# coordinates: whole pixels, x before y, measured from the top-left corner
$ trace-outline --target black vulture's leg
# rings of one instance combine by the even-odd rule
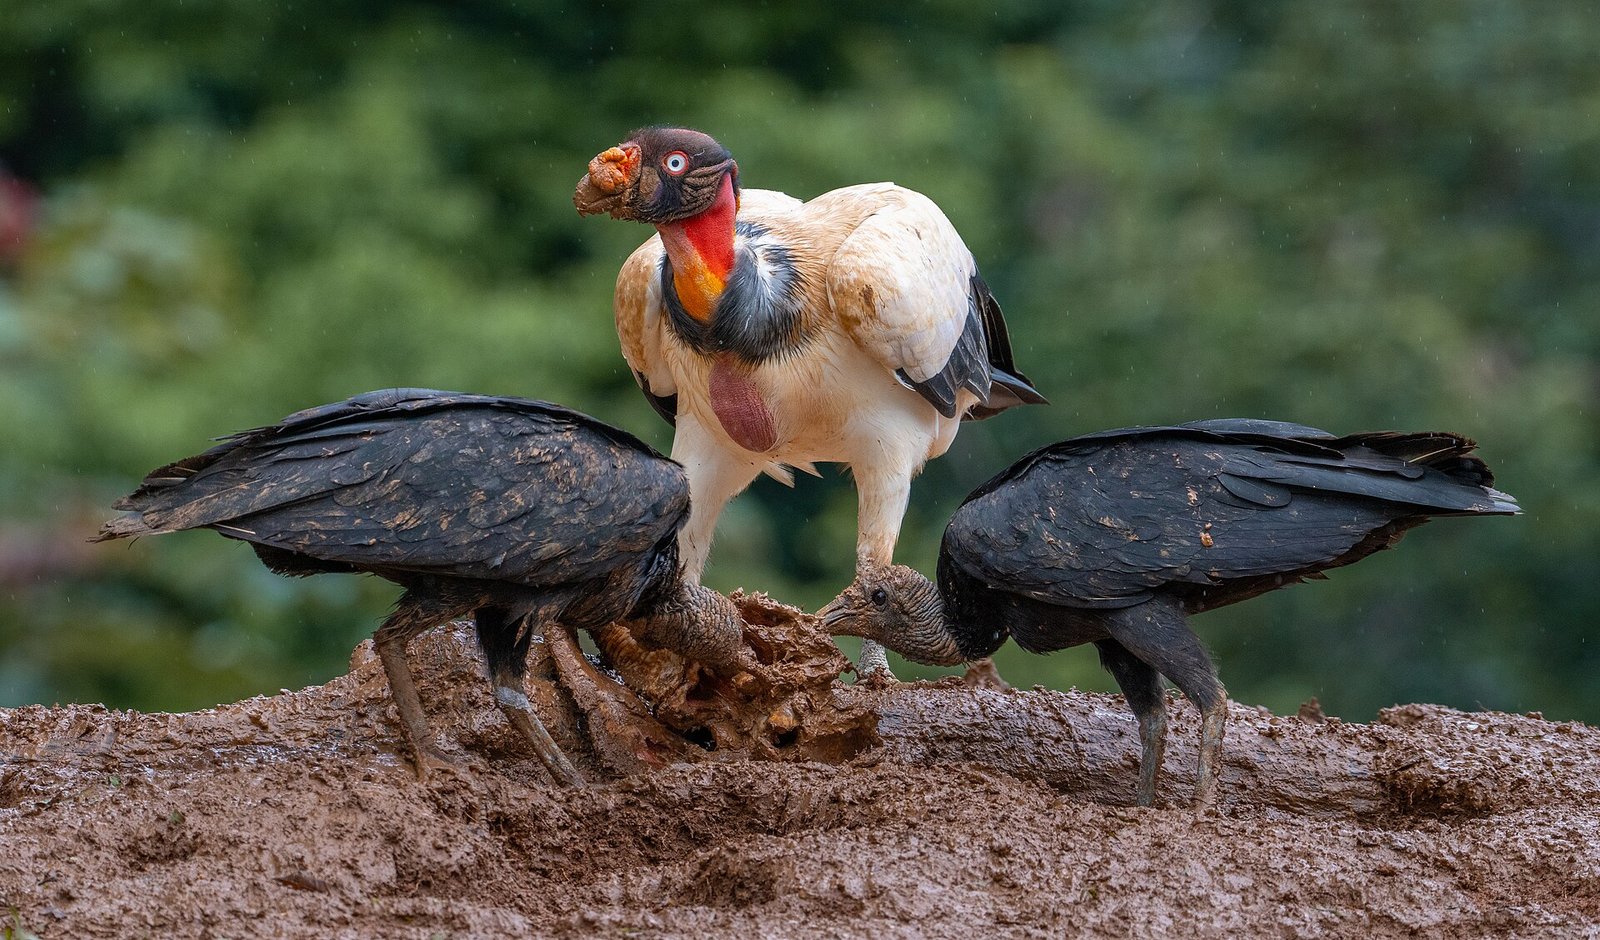
[[[530,744],[557,784],[567,786],[582,786],[584,781],[533,710],[522,683],[533,633],[529,618],[512,619],[504,609],[488,607],[478,609],[475,616],[477,634],[488,665],[496,703],[511,724]]]
[[[1160,673],[1114,640],[1096,640],[1102,665],[1117,681],[1138,721],[1142,749],[1139,778],[1136,793],[1136,804],[1143,806],[1153,806],[1158,776],[1163,762],[1167,717]]]
[[[1196,808],[1205,808],[1214,802],[1227,712],[1226,690],[1217,677],[1216,669],[1200,640],[1187,625],[1185,615],[1178,600],[1160,597],[1137,606],[1105,613],[1103,622],[1111,637],[1135,656],[1171,680],[1199,709],[1203,718],[1195,799]]]
[[[418,780],[426,781],[432,770],[457,770],[454,764],[438,752],[432,741],[416,687],[406,659],[406,644],[415,636],[461,612],[458,608],[438,604],[407,593],[401,597],[394,611],[374,633],[375,646],[385,670],[392,696],[400,716],[403,733],[412,751]]]

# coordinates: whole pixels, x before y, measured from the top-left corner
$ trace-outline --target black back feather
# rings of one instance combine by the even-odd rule
[[[1303,425],[1242,419],[1099,432],[1040,448],[978,488],[957,511],[945,533],[940,562],[989,587],[1053,604],[1086,608],[1131,606],[1162,590],[1188,596],[1192,611],[1222,605],[1355,561],[1394,542],[1404,530],[1435,515],[1516,513],[1516,501],[1488,486],[1493,476],[1471,452],[1474,442],[1456,435],[1379,433],[1338,437]]]
[[[688,516],[688,485],[681,468],[632,436],[578,412],[544,402],[418,389],[391,389],[296,413],[276,424],[236,434],[205,453],[162,467],[116,506],[137,516],[107,524],[103,538],[205,527],[254,544],[269,566],[288,572],[359,571],[429,574],[547,586],[594,579],[618,565],[638,560],[677,532]]]

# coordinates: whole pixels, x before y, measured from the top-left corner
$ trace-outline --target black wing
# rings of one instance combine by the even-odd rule
[[[294,414],[279,424],[242,433],[204,454],[159,469],[118,506],[138,515],[108,524],[105,537],[206,527],[259,545],[365,569],[392,569],[545,585],[592,577],[653,547],[679,528],[687,517],[688,489],[681,468],[624,432],[559,406],[529,400],[405,389],[377,392]]]
[[[957,393],[965,387],[979,397],[979,402],[964,415],[964,420],[976,420],[992,416],[1019,404],[1048,404],[1046,400],[1014,366],[1008,332],[1001,308],[980,274],[975,270],[971,277],[968,314],[963,331],[943,368],[923,381],[912,381],[902,368],[896,372],[897,378],[908,387],[916,391],[946,417],[955,417]]]
[[[972,279],[972,295],[974,308],[978,311],[986,342],[991,385],[988,401],[977,405],[968,412],[967,419],[978,420],[992,416],[1011,407],[1022,404],[1048,404],[1047,400],[1015,366],[1007,326],[1000,306],[981,275],[975,270]]]
[[[1338,438],[1305,426],[1244,420],[1203,422],[1191,426],[1121,429],[1084,436],[1035,451],[973,493],[957,512],[946,531],[943,551],[968,574],[998,588],[1065,605],[1114,607],[1139,603],[1166,586],[1202,589],[1282,574],[1285,583],[1361,557],[1382,545],[1368,540],[1375,535],[1389,536],[1431,515],[1517,512],[1513,499],[1488,487],[1493,478],[1480,460],[1469,455],[1473,442],[1453,435],[1385,433]]]

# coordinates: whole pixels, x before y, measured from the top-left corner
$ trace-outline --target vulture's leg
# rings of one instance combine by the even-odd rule
[[[1171,680],[1199,708],[1203,719],[1199,754],[1195,803],[1197,809],[1208,808],[1215,800],[1227,711],[1226,690],[1218,679],[1215,667],[1201,642],[1188,626],[1181,606],[1176,600],[1159,597],[1137,606],[1105,613],[1104,623],[1110,636],[1135,656]]]
[[[1116,680],[1138,720],[1142,752],[1139,778],[1136,791],[1136,804],[1143,806],[1153,806],[1158,776],[1163,762],[1167,717],[1160,673],[1114,640],[1096,641],[1102,665]]]
[[[860,679],[871,684],[887,684],[897,680],[888,664],[887,649],[872,639],[863,639],[856,667],[857,674]]]
[[[679,535],[680,555],[686,578],[698,584],[711,547],[717,520],[725,504],[748,486],[760,472],[762,466],[757,460],[742,461],[733,457],[711,437],[693,414],[685,413],[679,416],[672,449],[672,458],[684,466],[690,489],[690,517]]]
[[[910,471],[921,465],[914,458],[896,460],[893,455],[877,454],[873,463],[882,462],[883,466],[852,462],[858,494],[858,528],[857,575],[859,581],[864,573],[884,568],[892,564],[893,552],[909,498]],[[856,667],[858,679],[874,684],[893,682],[895,678],[889,668],[886,649],[874,640],[863,639]]]
[[[477,635],[487,663],[496,703],[509,722],[529,743],[557,784],[565,786],[583,786],[583,779],[562,751],[533,709],[525,691],[523,682],[533,630],[531,617],[513,618],[503,608],[485,607],[477,610],[475,617]]]
[[[457,767],[439,752],[432,740],[406,656],[406,645],[410,640],[431,627],[463,612],[459,607],[427,600],[407,592],[397,603],[394,611],[374,633],[375,648],[383,665],[393,698],[401,719],[402,731],[413,754],[415,770],[419,780],[426,781],[433,770],[458,771]]]

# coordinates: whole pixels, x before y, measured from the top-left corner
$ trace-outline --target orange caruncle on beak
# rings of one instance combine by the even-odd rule
[[[640,160],[640,150],[636,147],[611,147],[594,157],[588,165],[588,176],[597,190],[608,195],[620,192],[626,185],[636,171]]]
[[[629,142],[602,151],[590,161],[586,173],[579,181],[573,197],[574,204],[580,215],[608,213],[617,218],[632,218],[627,208],[632,196],[630,188],[638,180],[641,158],[639,147]]]

